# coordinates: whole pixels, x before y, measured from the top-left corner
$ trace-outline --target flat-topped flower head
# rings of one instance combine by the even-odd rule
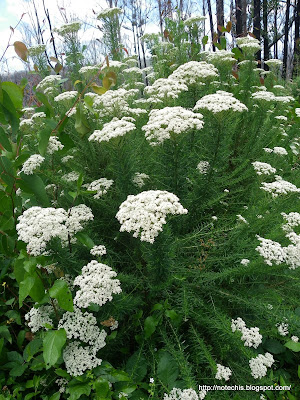
[[[145,133],[145,137],[153,147],[162,143],[167,139],[171,139],[172,135],[176,135],[193,130],[199,130],[203,128],[204,123],[202,119],[204,117],[200,114],[196,113],[179,106],[177,107],[167,107],[160,109],[151,110],[149,114],[149,122],[141,128]]]
[[[212,52],[208,52],[204,54],[205,57],[208,62],[219,68],[225,65],[227,65],[231,66],[237,62],[238,61],[234,58],[234,54],[230,51],[226,50],[218,50],[220,51]]]
[[[71,243],[76,243],[75,234],[83,229],[83,224],[93,219],[93,215],[90,208],[82,204],[71,208],[67,211],[62,208],[55,209],[51,207],[43,208],[36,206],[32,207],[25,211],[22,215],[18,217],[18,223],[16,227],[18,238],[27,244],[27,252],[34,256],[49,254],[46,251],[46,247],[49,241],[55,237],[60,238],[63,246],[67,246],[70,239]]]
[[[98,199],[107,193],[108,189],[113,185],[114,182],[115,181],[104,178],[100,178],[100,179],[94,181],[89,184],[86,185],[87,189],[87,191],[94,191],[98,192],[92,196],[96,199]]]
[[[195,111],[202,110],[207,110],[215,114],[223,112],[239,112],[248,111],[248,108],[244,104],[234,97],[232,93],[227,92],[223,91],[217,91],[215,94],[207,95],[198,100],[194,108]]]
[[[257,162],[252,162],[254,169],[258,175],[270,175],[276,172],[276,168],[273,168],[270,164],[262,162],[256,161]]]
[[[231,375],[232,375],[232,372],[229,367],[222,366],[221,364],[217,364],[217,371],[215,377],[215,379],[221,380],[224,379],[225,381],[229,380]]]
[[[78,376],[83,375],[86,370],[90,370],[95,368],[100,365],[101,365],[102,361],[101,359],[97,358],[96,353],[94,346],[83,346],[78,340],[74,340],[65,347],[63,351],[63,360],[64,360],[67,372],[72,376]]]
[[[261,47],[260,43],[257,39],[250,37],[242,37],[236,39],[237,44],[242,50],[246,55],[253,55],[258,51],[262,48]]]
[[[58,102],[67,103],[74,100],[78,96],[78,92],[76,91],[67,91],[60,94],[54,98],[54,101]]]
[[[64,37],[65,36],[75,33],[79,31],[81,27],[81,22],[77,21],[74,21],[63,25],[60,27],[55,29],[55,30],[59,35]]]
[[[275,181],[270,183],[262,182],[262,186],[260,188],[267,192],[271,193],[274,198],[280,196],[278,195],[286,194],[294,192],[300,192],[300,188],[298,188],[293,184],[285,180],[280,176],[276,175],[275,177]]]
[[[44,162],[45,158],[38,154],[33,154],[24,162],[21,172],[22,172],[27,175],[32,175],[35,171],[35,170],[39,168],[43,162]]]
[[[169,214],[185,214],[189,211],[181,205],[178,198],[175,194],[166,191],[156,190],[149,190],[136,195],[129,195],[125,201],[120,205],[119,210],[116,216],[121,225],[120,231],[133,232],[134,237],[140,237],[140,241],[145,241],[153,244],[155,239],[162,230],[163,225],[166,224],[166,216]]]
[[[174,99],[178,98],[179,94],[185,91],[188,91],[188,86],[182,82],[173,79],[165,78],[160,78],[155,81],[151,86],[147,86],[144,91],[145,94],[154,100],[158,99],[163,101],[165,98],[169,98]]]
[[[109,122],[104,125],[102,130],[95,130],[93,134],[89,137],[88,141],[95,141],[99,143],[103,141],[109,142],[108,141],[114,138],[123,136],[127,133],[134,131],[136,129],[135,124],[131,121],[135,121],[133,118],[123,117],[122,119],[114,118]]]
[[[190,17],[185,20],[184,21],[184,25],[189,26],[197,25],[206,20],[206,17],[204,16],[192,16],[194,17]]]
[[[82,268],[82,272],[81,275],[77,276],[74,281],[74,286],[79,286],[80,288],[76,293],[74,300],[74,304],[81,308],[87,308],[91,303],[101,306],[107,302],[112,300],[112,295],[121,293],[120,281],[116,279],[117,273],[109,266],[98,262],[93,260]]]
[[[270,59],[263,62],[271,69],[277,69],[281,67],[283,63],[283,61],[278,59]]]
[[[273,357],[270,353],[265,353],[265,355],[261,354],[254,358],[250,359],[249,364],[251,371],[251,375],[256,379],[260,379],[264,377],[266,375],[267,371],[267,367],[271,367],[275,361]]]
[[[57,86],[58,84],[61,80],[62,79],[60,75],[50,75],[46,77],[37,85],[36,90],[44,92],[46,89],[51,88]]]
[[[45,52],[46,48],[46,45],[44,44],[38,44],[40,45],[33,46],[29,48],[28,49],[28,56],[31,57],[37,56]]]
[[[119,15],[123,14],[123,10],[121,8],[117,7],[110,7],[112,8],[107,8],[103,10],[98,14],[97,19],[107,19],[111,18],[115,16],[119,16]]]
[[[169,77],[169,79],[173,79],[181,82],[189,86],[196,84],[202,84],[217,79],[219,75],[217,69],[213,65],[208,63],[204,61],[199,62],[195,61],[191,61],[178,67]]]

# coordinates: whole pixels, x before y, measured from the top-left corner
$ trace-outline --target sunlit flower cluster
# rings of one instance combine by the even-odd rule
[[[166,191],[154,190],[148,190],[150,191],[145,191],[135,196],[129,195],[126,200],[122,203],[116,216],[121,225],[120,231],[133,232],[133,237],[140,237],[140,241],[145,241],[153,244],[156,236],[162,231],[162,227],[166,222],[166,218],[167,214],[186,214],[188,211],[181,205],[177,196]]]

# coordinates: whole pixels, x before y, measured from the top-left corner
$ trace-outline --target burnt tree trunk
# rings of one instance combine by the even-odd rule
[[[286,78],[287,74],[287,67],[288,47],[288,42],[289,28],[289,24],[290,0],[287,0],[286,5],[285,25],[284,32],[284,43],[283,62],[283,67],[282,74],[283,78]]]
[[[253,20],[253,33],[256,38],[260,43],[261,37],[261,22],[260,5],[260,0],[254,0]],[[260,61],[261,59],[261,52],[260,50],[257,54],[257,60]]]

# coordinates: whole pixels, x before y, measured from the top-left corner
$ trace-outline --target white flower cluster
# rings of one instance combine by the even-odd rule
[[[256,161],[257,162],[252,162],[252,164],[255,170],[258,175],[268,175],[272,174],[276,172],[276,168],[273,168],[270,164],[262,162]]]
[[[44,325],[48,324],[53,327],[53,321],[51,317],[51,315],[54,311],[52,306],[48,305],[43,305],[45,306],[41,306],[38,308],[32,307],[29,312],[25,315],[25,319],[28,323],[29,329],[30,327],[31,332],[35,333],[36,332],[42,328],[43,328],[47,330],[49,329]]]
[[[281,323],[276,324],[278,331],[278,333],[282,336],[287,336],[289,334],[289,330],[288,329],[289,325],[287,323],[283,322]]]
[[[99,70],[100,70],[100,66],[96,65],[92,65],[94,66],[85,66],[80,68],[78,72],[83,75],[87,74],[87,75],[95,73]]]
[[[108,19],[118,15],[120,15],[124,12],[123,11],[121,8],[115,7],[110,7],[112,8],[107,8],[101,11],[102,12],[98,14],[97,19]]]
[[[286,263],[290,269],[297,269],[300,265],[300,235],[296,234],[293,230],[293,228],[300,225],[300,213],[292,212],[288,214],[282,213],[282,216],[286,219],[287,223],[283,224],[282,228],[286,233],[286,237],[293,243],[285,247],[281,247],[280,243],[267,239],[262,238],[258,236],[256,237],[261,241],[261,245],[256,248],[256,249],[264,259],[265,263],[271,266],[273,261],[275,264]]]
[[[190,61],[178,67],[169,77],[169,79],[176,80],[188,86],[195,84],[203,84],[203,82],[208,82],[217,79],[219,75],[217,69],[211,64],[207,63],[204,61],[199,62],[195,61]]]
[[[208,52],[206,56],[207,61],[217,67],[221,67],[225,65],[227,65],[231,66],[237,62],[238,61],[234,58],[234,54],[230,51],[224,50],[218,50],[220,51],[212,52]]]
[[[246,224],[248,224],[248,222],[242,215],[238,214],[237,216],[236,214],[238,221],[242,222]]]
[[[17,218],[19,222],[16,227],[18,234],[18,239],[26,243],[28,253],[34,256],[45,254],[46,246],[51,239],[57,237],[61,239],[63,247],[67,245],[70,238],[72,244],[76,241],[75,234],[83,229],[82,224],[93,219],[93,215],[90,208],[82,204],[71,208],[67,211],[61,208],[56,209],[51,207],[47,208],[43,208],[36,206],[32,207],[25,211],[22,215]]]
[[[71,160],[74,159],[74,156],[70,155],[66,155],[68,156],[65,156],[61,159],[62,163],[66,163]]]
[[[251,371],[252,376],[256,379],[260,379],[266,375],[267,371],[267,367],[271,367],[273,365],[274,361],[274,360],[273,356],[269,353],[265,353],[265,355],[260,354],[256,357],[251,359],[249,362],[249,364]]]
[[[54,101],[59,102],[68,102],[73,100],[77,97],[78,93],[77,91],[66,91],[62,93],[61,93],[54,98]]]
[[[282,194],[286,194],[294,192],[300,192],[300,188],[298,188],[293,184],[287,181],[283,180],[283,178],[277,175],[276,177],[275,175],[275,181],[270,183],[262,182],[262,186],[260,188],[267,192],[271,193],[273,198],[277,197]]]
[[[54,152],[61,150],[65,147],[64,146],[59,140],[57,136],[50,136],[47,148],[47,154],[51,155],[55,153]]]
[[[242,49],[245,54],[252,55],[254,54],[261,49],[261,47],[260,43],[257,39],[250,37],[241,37],[236,39],[237,45]]]
[[[57,378],[55,382],[59,387],[59,393],[65,393],[66,388],[68,384],[68,380],[64,378],[58,378],[58,380]]]
[[[215,377],[215,379],[221,380],[224,379],[225,381],[229,380],[231,375],[232,375],[232,372],[229,367],[222,366],[221,364],[217,364],[217,371]]]
[[[32,175],[37,168],[39,168],[45,159],[45,158],[38,154],[33,154],[24,162],[21,172],[22,172],[27,175]]]
[[[206,20],[206,17],[204,16],[192,16],[194,17],[190,17],[185,20],[184,21],[184,25],[189,26],[193,26],[191,25],[198,24],[200,22],[202,22]]]
[[[133,179],[132,177],[132,182],[137,186],[140,188],[144,186],[145,184],[145,180],[150,179],[149,175],[148,175],[144,173],[137,173],[139,172],[135,173]]]
[[[282,212],[281,214],[283,217],[287,222],[284,224],[282,226],[283,231],[289,233],[293,232],[293,228],[299,226],[300,224],[300,214],[297,212],[291,212],[288,214]]]
[[[134,121],[133,118],[123,117],[122,119],[114,118],[109,122],[104,125],[102,130],[95,130],[93,134],[89,137],[88,141],[95,141],[99,143],[103,141],[107,141],[107,142],[113,138],[123,136],[127,133],[136,130],[135,124],[131,121]]]
[[[118,279],[114,279],[118,274],[105,264],[99,263],[95,260],[93,260],[82,268],[82,274],[76,277],[74,281],[74,286],[78,286],[81,288],[76,293],[73,303],[82,308],[87,308],[92,303],[97,304],[101,306],[107,302],[112,300],[112,295],[121,293],[120,281]]]
[[[214,94],[206,95],[199,100],[198,100],[194,108],[195,111],[202,110],[206,110],[210,111],[214,113],[219,113],[225,111],[239,112],[248,111],[248,109],[246,106],[233,96],[233,94],[228,92],[222,91],[218,91]]]
[[[250,96],[255,100],[269,102],[277,102],[288,103],[295,100],[294,99],[292,96],[274,96],[276,95],[272,92],[266,91],[259,91],[254,93]]]
[[[203,128],[204,123],[202,120],[203,116],[200,114],[196,114],[191,111],[179,106],[177,107],[166,107],[162,109],[154,109],[149,112],[149,122],[141,128],[145,133],[146,138],[152,146],[160,145],[165,139],[170,139],[172,134],[176,134],[177,135],[192,130],[199,130]]]
[[[243,334],[242,335],[241,340],[244,341],[244,346],[257,348],[262,342],[262,336],[259,332],[259,328],[255,327],[247,328],[245,323],[242,319],[242,318],[238,317],[236,320],[232,320],[231,326],[232,332],[239,331]]]
[[[197,170],[201,173],[200,174],[206,175],[210,167],[210,163],[207,161],[200,161],[197,166]]]
[[[277,147],[279,146],[273,148],[273,153],[279,155],[288,155],[288,153],[285,148],[281,147]]]
[[[154,100],[158,99],[163,100],[167,98],[177,99],[180,93],[184,91],[188,91],[187,85],[179,81],[173,79],[167,78],[160,78],[155,81],[152,85],[145,88],[144,93],[145,95],[150,96],[150,99]]]
[[[63,359],[65,363],[67,371],[70,375],[74,376],[78,376],[82,375],[87,370],[95,368],[102,363],[102,360],[96,357],[96,352],[93,346],[82,347],[81,343],[75,340],[68,344],[65,348],[63,352]]]
[[[81,22],[75,21],[62,25],[61,27],[55,29],[56,32],[61,36],[65,36],[73,33],[78,32],[81,26]]]
[[[50,75],[46,77],[37,85],[36,89],[40,91],[44,91],[49,88],[57,85],[61,80],[62,79],[60,75]]]
[[[74,171],[71,172],[66,174],[62,176],[62,180],[63,180],[67,182],[75,182],[77,181],[79,177],[79,173],[78,173]]]
[[[95,352],[102,348],[106,345],[105,341],[107,334],[104,330],[100,330],[97,325],[97,321],[93,314],[88,312],[82,312],[79,308],[75,307],[73,312],[68,311],[64,313],[58,324],[58,329],[63,328],[66,332],[67,338],[70,339],[74,338],[79,340],[94,347]]]
[[[156,236],[157,237],[163,226],[166,222],[166,218],[167,214],[185,214],[189,211],[181,205],[178,198],[175,194],[166,191],[154,190],[148,190],[150,191],[145,191],[135,196],[130,194],[125,201],[120,205],[119,210],[116,216],[121,225],[120,231],[133,232],[133,237],[140,237],[140,241],[145,241],[153,244]]]
[[[276,68],[281,67],[281,66],[283,63],[283,61],[278,59],[270,59],[263,62],[267,65],[272,69],[272,68]]]
[[[240,263],[245,266],[247,266],[250,262],[250,260],[248,259],[242,259]]]
[[[130,109],[128,101],[137,94],[131,90],[126,90],[122,88],[115,90],[110,90],[106,91],[103,95],[97,95],[93,96],[93,107],[95,111],[99,113],[99,118],[106,117],[116,117],[120,118],[123,116],[128,115]],[[90,95],[89,93],[85,96],[89,97]]]
[[[33,46],[29,48],[28,49],[28,56],[32,57],[33,56],[37,56],[43,53],[46,49],[46,45],[44,44],[38,44],[40,45]]]
[[[106,254],[106,247],[103,245],[95,245],[97,246],[92,246],[94,247],[90,250],[90,254],[94,256],[101,256]]]
[[[299,337],[297,336],[291,336],[291,340],[296,343],[299,342]]]
[[[165,392],[163,400],[195,400],[204,399],[204,397],[199,397],[195,390],[191,389],[185,389],[183,390],[178,388],[174,388],[169,392],[171,393],[167,394]]]
[[[105,178],[101,178],[99,179],[94,181],[89,184],[86,185],[87,191],[97,191],[97,193],[92,196],[96,199],[98,199],[107,193],[108,189],[112,186],[114,182],[113,180],[109,180]]]
[[[261,242],[259,246],[257,246],[255,250],[259,252],[260,255],[264,258],[264,262],[269,265],[272,266],[274,262],[277,265],[282,263],[285,262],[286,257],[284,249],[281,247],[280,243],[277,242],[272,240],[263,238],[256,234],[256,238]]]

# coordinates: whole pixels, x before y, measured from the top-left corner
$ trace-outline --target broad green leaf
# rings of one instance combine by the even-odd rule
[[[286,343],[283,345],[294,352],[300,352],[300,344],[299,342],[295,342],[291,340]]]
[[[89,396],[91,391],[91,385],[88,383],[80,383],[76,382],[76,383],[72,385],[70,384],[69,386],[70,400],[75,400],[79,399],[81,395],[84,395]]]
[[[136,351],[128,360],[126,364],[126,371],[131,377],[134,382],[141,382],[146,375],[147,373],[147,362],[146,358],[142,355],[140,351]]]
[[[11,144],[4,129],[0,126],[0,143],[7,151],[12,152],[12,149]]]
[[[20,283],[19,290],[19,306],[21,309],[24,299],[28,296],[32,289],[35,283],[35,278],[32,276],[28,276]]]
[[[23,375],[23,374],[27,368],[28,366],[28,364],[22,364],[24,365],[19,365],[15,367],[10,370],[10,376],[18,377],[22,375]]]
[[[98,397],[99,395],[99,399],[109,399],[111,398],[111,394],[109,384],[107,380],[101,377],[98,377],[96,381],[94,383],[96,394]]]
[[[82,109],[82,107],[80,103],[77,107],[75,119],[75,128],[76,130],[82,137],[88,133],[91,129],[89,125],[85,115]]]
[[[267,339],[264,344],[264,348],[268,351],[273,354],[278,354],[282,353],[286,351],[286,348],[278,341],[274,339]]]
[[[2,351],[4,343],[4,339],[3,336],[0,340],[0,356]]]
[[[42,93],[37,91],[35,94],[38,99],[41,103],[43,103],[46,108],[46,114],[50,116],[53,116],[55,113],[53,108],[49,102],[45,94]]]
[[[23,92],[21,88],[19,86],[12,82],[2,82],[2,89],[6,91],[6,92],[9,96],[13,104],[16,109],[22,109],[23,105]]]
[[[94,242],[93,241],[87,234],[80,232],[78,232],[75,236],[81,243],[89,249],[90,249],[95,246]]]
[[[28,192],[28,188],[30,189],[30,193],[33,193],[41,204],[41,205],[45,207],[49,207],[50,206],[50,202],[48,196],[46,192],[44,183],[41,178],[37,175],[33,174],[34,175],[27,175],[22,172],[20,175],[21,179],[21,181],[19,181],[19,185],[21,189]],[[26,183],[24,184],[26,185],[22,186],[22,182]]]
[[[66,333],[64,329],[60,329],[58,330],[53,330],[46,332],[43,342],[43,354],[44,360],[46,364],[46,369],[48,369],[56,363],[61,355],[63,346],[65,345],[67,337],[66,338]]]
[[[0,337],[2,337],[9,341],[11,343],[12,343],[12,339],[9,329],[6,325],[2,325],[1,327],[0,325]]]
[[[57,124],[55,121],[51,120],[46,120],[45,123],[45,128],[40,131],[39,134],[39,142],[38,149],[41,155],[44,156],[46,152],[50,136],[51,136],[51,132],[56,128]]]
[[[41,350],[42,350],[42,339],[38,338],[36,338],[28,343],[23,352],[23,357],[25,361],[29,362],[34,356],[37,353]]]
[[[145,338],[149,338],[155,331],[159,321],[155,318],[152,316],[150,316],[146,318],[144,324],[144,328]]]
[[[60,392],[56,392],[56,393],[52,395],[49,399],[50,400],[59,400],[61,395],[61,393]]]
[[[49,289],[49,293],[50,297],[57,299],[59,306],[63,309],[67,311],[72,311],[74,310],[73,306],[72,295],[70,291],[66,282],[66,281],[58,279],[59,280],[56,280],[53,286]]]
[[[157,368],[157,374],[158,378],[162,381],[164,385],[171,389],[173,386],[179,374],[177,363],[173,358],[168,352],[160,352],[160,357]]]

